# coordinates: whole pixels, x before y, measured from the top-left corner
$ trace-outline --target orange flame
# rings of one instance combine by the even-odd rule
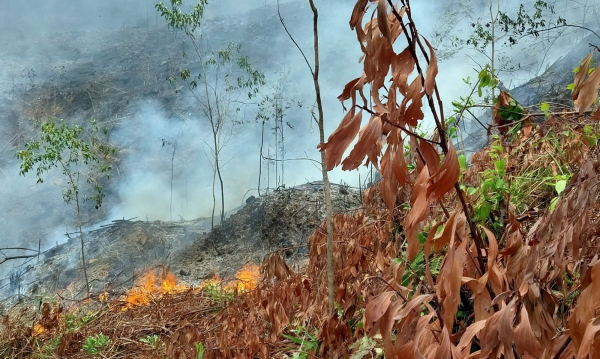
[[[176,276],[164,269],[160,278],[157,278],[154,270],[150,270],[137,280],[136,284],[122,300],[126,302],[126,306],[122,309],[125,310],[138,306],[143,305],[148,305],[152,300],[160,298],[167,294],[179,293],[187,290],[189,288],[185,283],[177,284],[178,280]]]
[[[33,328],[33,335],[34,337],[39,335],[43,333],[45,330],[45,329],[42,325],[38,324],[35,324]]]
[[[239,292],[248,291],[255,289],[261,277],[260,272],[260,267],[255,264],[247,264],[240,269],[236,275],[237,282],[233,283],[234,286]]]
[[[104,302],[108,301],[109,295],[109,293],[105,291],[104,293],[99,294],[99,296],[98,297],[100,302]]]
[[[246,264],[237,272],[235,277],[236,279],[226,284],[222,285],[223,290],[228,291],[232,291],[237,289],[238,292],[245,292],[253,290],[257,286],[261,276],[260,273],[260,266],[253,264]],[[212,286],[220,285],[223,281],[217,272],[213,277],[213,278],[205,281],[200,284],[200,288],[203,289]]]
[[[160,298],[167,294],[181,293],[191,288],[184,283],[178,283],[178,278],[172,273],[163,269],[162,274],[157,277],[154,269],[147,272],[136,281],[136,285],[121,299],[126,305],[121,309],[125,311],[136,306],[148,305],[152,301]],[[247,264],[237,272],[235,280],[223,286],[223,290],[230,291],[246,292],[255,289],[260,279],[260,267],[255,264]],[[213,278],[205,281],[200,284],[198,290],[204,289],[211,286],[217,286],[223,282],[217,272]],[[100,301],[107,300],[107,292],[106,295],[100,294]]]

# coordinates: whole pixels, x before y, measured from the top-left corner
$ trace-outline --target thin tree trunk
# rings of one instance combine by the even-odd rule
[[[280,111],[280,119],[281,131],[280,129],[281,135],[281,159],[282,157],[281,164],[281,174],[282,172],[281,179],[281,183],[284,187],[284,176],[285,156],[284,133],[283,118],[283,108],[281,108]]]
[[[498,14],[497,12],[495,17],[494,17],[492,6],[493,8],[493,0],[490,0],[490,5],[491,27],[491,67],[492,77],[495,78],[495,40],[496,42],[495,33],[495,25]],[[492,100],[492,102],[495,97],[495,88],[493,85],[491,89]]]
[[[76,200],[77,218],[78,226],[80,234],[81,251],[82,263],[85,281],[86,287],[86,292],[88,299],[90,295],[90,289],[87,271],[86,260],[85,261],[84,241],[80,211],[79,197],[77,191],[75,191]]]
[[[329,316],[333,316],[334,312],[334,275],[333,252],[333,211],[330,187],[324,150],[321,153],[321,160],[323,181],[326,209],[327,235],[327,266],[328,288],[328,308]],[[318,30],[318,12],[313,0],[309,0],[310,5],[313,12],[314,49],[315,57],[315,65],[313,74],[313,78],[316,96],[318,112],[318,123],[320,139],[321,144],[325,143],[324,128],[324,120],[319,81],[319,53]]]
[[[275,100],[275,179],[276,183],[275,184],[275,188],[278,189],[279,185],[279,170],[278,172],[279,165],[278,161],[279,157],[279,138],[278,131],[279,127],[278,118],[278,100],[276,95]]]
[[[224,192],[224,184],[221,173],[220,169],[218,151],[216,151],[215,154],[215,166],[218,176],[220,184],[221,198],[221,204],[220,223],[224,222],[225,218],[225,213]]]
[[[177,145],[177,140],[176,140],[173,146],[172,158],[171,165],[172,165],[171,172],[170,192],[170,216],[171,222],[173,221],[172,214],[173,191],[174,169],[174,161]]]
[[[260,148],[259,165],[258,188],[258,196],[260,197],[261,196],[260,189],[261,185],[262,167],[263,155],[264,135],[264,131],[265,121],[264,119],[262,123],[261,140]]]

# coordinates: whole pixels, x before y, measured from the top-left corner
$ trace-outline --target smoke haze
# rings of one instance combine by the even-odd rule
[[[0,204],[0,223],[3,229],[0,247],[23,246],[36,248],[40,239],[46,249],[67,238],[60,234],[74,230],[74,209],[62,202],[60,173],[51,173],[44,184],[35,184],[35,176],[19,177],[14,153],[38,133],[37,123],[50,114],[74,123],[95,117],[110,128],[110,142],[117,147],[118,153],[102,210],[85,216],[85,226],[93,226],[113,219],[137,217],[142,220],[185,220],[211,216],[213,171],[210,159],[210,129],[185,87],[178,96],[166,84],[165,76],[175,74],[183,52],[192,50],[185,37],[168,29],[154,8],[155,1],[143,0],[76,1],[29,0],[3,3],[0,13],[0,107]],[[317,159],[318,129],[309,112],[315,101],[312,80],[304,60],[282,29],[274,0],[236,1],[209,1],[203,30],[206,35],[204,45],[218,50],[230,41],[241,42],[252,64],[265,73],[272,84],[279,79],[277,72],[287,72],[283,84],[284,99],[293,105],[285,112],[286,162],[284,183],[287,187],[321,179],[320,171],[309,159]],[[344,113],[337,97],[347,82],[361,75],[360,48],[348,23],[355,1],[317,0],[320,13],[321,89],[323,94],[327,137],[336,127]],[[470,87],[460,79],[477,74],[472,69],[486,59],[476,52],[452,48],[452,34],[463,35],[469,30],[468,12],[480,14],[485,20],[487,1],[474,1],[467,8],[454,1],[421,1],[413,3],[414,19],[424,36],[432,38],[441,33],[435,45],[451,54],[440,65],[438,81],[447,110],[451,101],[468,92]],[[227,211],[240,206],[246,196],[257,195],[261,128],[255,119],[256,105],[246,103],[235,116],[241,124],[232,129],[232,136],[222,155]],[[518,47],[505,49],[506,56],[513,56],[519,68],[506,74],[510,87],[523,83],[555,61],[567,45],[578,42],[583,32],[571,31],[552,47],[543,47],[534,54],[522,50],[532,45],[525,40]],[[312,14],[306,1],[281,1],[282,17],[308,58],[312,60]],[[598,0],[574,8],[567,0],[556,3],[556,12],[572,22],[593,23]],[[332,183],[345,182],[358,187],[358,172],[346,173],[337,168],[330,174]],[[277,186],[273,169],[262,168],[261,188]],[[265,132],[265,155],[274,151],[271,122]],[[0,275],[19,262],[0,264]],[[361,168],[361,180],[369,179],[368,168]],[[219,211],[217,190],[217,216]]]

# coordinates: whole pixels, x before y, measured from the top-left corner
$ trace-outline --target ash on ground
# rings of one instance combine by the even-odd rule
[[[243,206],[230,212],[224,222],[215,226],[211,232],[211,218],[174,222],[127,220],[116,220],[95,230],[84,233],[87,268],[92,294],[109,293],[113,296],[119,296],[134,285],[136,279],[150,269],[159,266],[164,266],[189,284],[197,284],[217,274],[225,280],[233,279],[237,271],[247,263],[260,263],[267,254],[277,250],[293,265],[302,266],[308,254],[307,241],[311,234],[321,226],[325,216],[323,186],[321,182],[312,182],[297,187],[276,190],[258,198],[250,197]],[[39,258],[33,258],[27,263],[12,270],[8,276],[0,280],[0,301],[5,309],[19,303],[26,303],[42,297],[59,297],[65,300],[76,300],[85,297],[85,283],[81,263],[81,248],[78,234],[72,233],[67,242],[43,252]],[[345,186],[332,185],[332,196],[335,213],[355,210],[361,206],[360,192]]]

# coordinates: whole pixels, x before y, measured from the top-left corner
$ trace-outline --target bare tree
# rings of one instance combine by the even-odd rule
[[[318,10],[313,0],[309,0],[313,16],[314,59],[314,67],[311,65],[303,51],[287,29],[279,10],[279,0],[278,3],[278,12],[280,20],[286,32],[301,53],[309,69],[313,79],[316,100],[317,114],[313,111],[311,113],[313,120],[318,124],[320,139],[320,144],[325,144],[324,125],[324,118],[319,79],[319,72],[320,68],[319,57],[318,18]],[[326,210],[327,240],[327,268],[328,290],[328,310],[331,317],[334,313],[334,276],[333,253],[333,207],[332,203],[330,185],[325,157],[325,152],[321,151],[321,168],[323,181]]]

